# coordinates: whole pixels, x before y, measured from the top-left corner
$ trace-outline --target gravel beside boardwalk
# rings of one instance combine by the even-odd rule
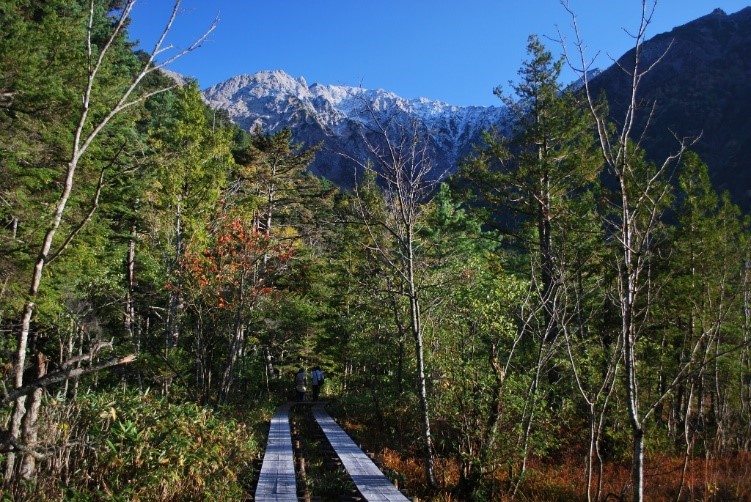
[[[322,405],[314,405],[313,410],[313,415],[350,476],[362,496],[367,500],[372,502],[381,501],[398,501],[403,502],[408,500],[388,479],[373,462],[352,440],[324,409]]]
[[[267,445],[257,486],[255,494],[255,501],[292,501],[297,502],[296,485],[293,450],[289,421],[290,404],[278,408],[271,420]]]

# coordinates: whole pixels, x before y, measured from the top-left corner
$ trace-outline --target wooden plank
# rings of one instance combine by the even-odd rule
[[[403,502],[408,500],[388,479],[373,462],[352,440],[346,433],[331,417],[320,404],[313,407],[314,416],[360,493],[366,500],[374,502],[387,501],[396,501]]]
[[[290,404],[278,408],[271,420],[270,427],[266,449],[255,494],[255,501],[297,502],[297,493],[292,442],[289,421]]]

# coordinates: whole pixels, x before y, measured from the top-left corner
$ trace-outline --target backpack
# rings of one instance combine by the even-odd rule
[[[324,374],[322,370],[315,370],[313,375],[316,381],[319,386],[323,385],[325,379]]]
[[[295,375],[295,382],[297,391],[302,392],[306,392],[307,377],[306,376],[304,372],[300,372]]]

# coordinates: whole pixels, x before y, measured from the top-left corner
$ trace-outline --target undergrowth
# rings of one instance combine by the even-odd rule
[[[357,395],[354,399],[344,399],[331,409],[332,414],[338,416],[344,428],[370,451],[375,452],[386,471],[412,494],[425,501],[444,502],[466,500],[456,494],[459,480],[459,463],[457,459],[438,456],[434,458],[438,490],[432,490],[427,486],[423,461],[418,437],[399,428],[409,421],[410,410],[387,410],[379,416],[373,413],[371,404]],[[683,458],[679,455],[671,456],[664,453],[654,452],[648,456],[645,468],[645,499],[658,502],[676,501],[740,501],[751,500],[751,454],[745,452],[733,453],[717,459],[698,457],[688,461],[685,479],[682,487]],[[477,487],[472,500],[507,501],[513,500],[536,501],[586,501],[587,497],[583,457],[579,448],[575,447],[569,451],[563,450],[553,458],[530,457],[526,473],[515,496],[511,496],[507,474],[499,471],[486,479],[483,487]],[[604,465],[601,500],[630,500],[630,464],[626,461],[611,460]]]
[[[105,500],[115,501],[242,500],[247,496],[256,468],[253,464],[263,453],[265,438],[251,425],[265,422],[270,415],[271,405],[257,405],[238,412],[237,408],[217,411],[189,402],[173,402],[150,393],[130,390],[90,393],[68,402],[52,400],[41,418],[40,441],[48,449],[36,481],[10,488],[3,496],[15,500]]]

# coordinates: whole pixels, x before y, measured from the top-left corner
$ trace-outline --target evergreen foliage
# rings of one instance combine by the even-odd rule
[[[370,139],[393,128],[362,162],[364,175],[353,192],[344,192],[307,172],[319,148],[296,144],[292,130],[243,132],[203,103],[196,81],[177,87],[165,74],[148,73],[133,91],[140,97],[159,92],[112,117],[75,162],[75,178],[47,252],[40,253],[71,168],[89,65],[86,48],[89,2],[8,0],[0,5],[0,311],[4,435],[0,436],[0,456],[5,462],[4,498],[88,499],[242,499],[251,489],[254,462],[264,450],[263,424],[276,404],[291,399],[293,371],[318,365],[328,374],[323,395],[353,430],[358,430],[419,496],[490,501],[524,497],[600,500],[631,489],[620,468],[632,459],[633,421],[626,403],[636,400],[647,463],[668,460],[677,467],[668,487],[647,479],[646,496],[679,499],[730,493],[711,463],[747,455],[751,442],[749,218],[712,187],[704,163],[690,151],[677,158],[675,179],[629,140],[620,145],[627,162],[606,173],[588,104],[558,83],[561,66],[534,36],[510,96],[497,91],[514,116],[513,134],[504,138],[491,130],[449,183],[433,183],[423,132],[394,121],[369,134]],[[90,133],[117,101],[149,56],[133,52],[122,32],[114,38],[96,78],[82,134]],[[126,2],[96,0],[91,30],[92,56],[103,50]],[[629,331],[623,332],[624,281],[637,271]],[[540,481],[560,466],[576,471],[576,479]],[[25,402],[34,417],[13,428]],[[40,259],[44,269],[37,283],[29,282]],[[28,340],[22,343],[23,319],[28,319]]]

